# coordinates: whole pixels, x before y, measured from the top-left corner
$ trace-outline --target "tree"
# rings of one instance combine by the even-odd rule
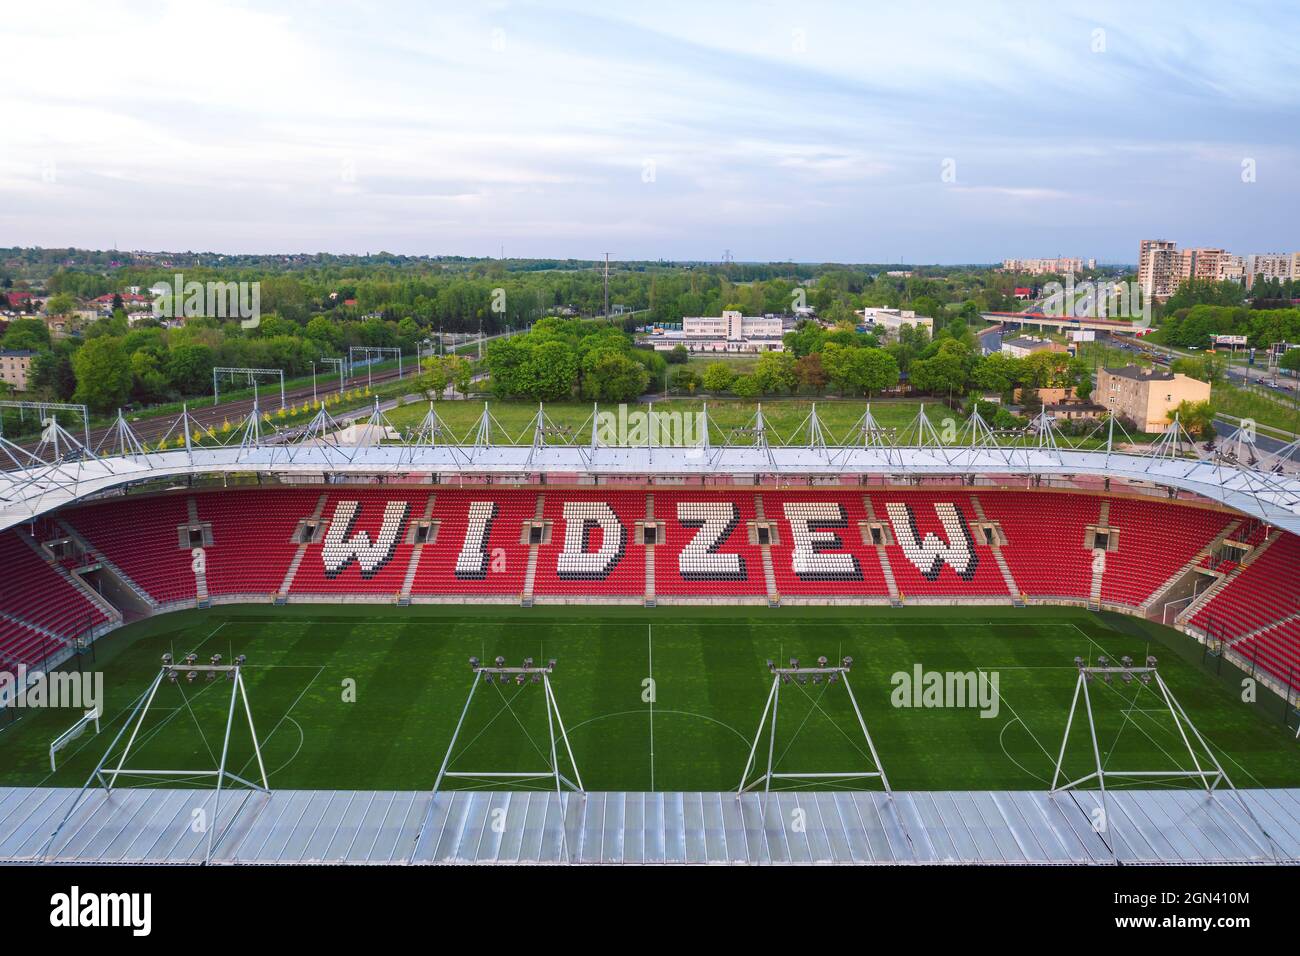
[[[132,395],[142,402],[154,402],[164,399],[167,395],[169,385],[167,377],[162,370],[162,364],[158,353],[149,349],[142,349],[130,354],[130,364],[133,380]]]
[[[73,312],[77,306],[77,300],[71,293],[63,292],[52,296],[46,301],[46,312],[51,315],[65,316]]]
[[[671,385],[674,389],[694,395],[701,383],[701,375],[689,366],[682,366],[675,369],[670,376]]]
[[[795,372],[801,386],[817,395],[821,395],[830,381],[823,365],[821,354],[814,352],[799,358],[795,364]]]
[[[315,316],[307,322],[304,332],[307,337],[318,345],[322,350],[331,351],[337,350],[342,340],[342,329],[341,325],[324,316]]]
[[[166,362],[165,373],[176,390],[185,395],[203,394],[210,386],[212,371],[215,363],[212,349],[208,345],[194,344],[186,344],[173,347]]]
[[[909,380],[913,387],[920,391],[936,394],[951,394],[964,391],[966,380],[965,370],[959,356],[952,352],[940,352],[932,357],[912,362]]]
[[[36,351],[49,348],[51,344],[51,337],[45,322],[39,319],[14,319],[9,325],[0,343],[5,349]]]
[[[754,370],[753,375],[761,391],[767,394],[775,394],[781,392],[793,392],[797,389],[799,382],[798,376],[795,370],[796,358],[792,353],[768,351],[761,355]]]
[[[818,322],[809,320],[801,320],[793,331],[786,333],[783,337],[784,347],[798,358],[820,352],[825,338],[825,333]]]
[[[897,363],[893,356],[884,350],[876,348],[861,349],[862,354],[857,361],[861,363],[861,386],[868,396],[898,385],[900,377],[900,371]]]
[[[984,391],[1004,394],[1009,392],[1025,378],[1025,371],[1023,360],[998,352],[993,352],[977,361],[973,374],[974,383]]]
[[[683,364],[687,363],[689,356],[688,351],[684,345],[680,343],[667,353],[667,360],[669,364]]]
[[[846,347],[833,343],[828,343],[822,355],[822,360],[829,379],[842,394],[849,395],[873,394],[897,384],[900,376],[898,364],[890,353],[878,348]]]
[[[469,361],[460,356],[452,354],[443,357],[442,361],[449,380],[455,391],[463,396],[467,394],[473,379],[473,367]]]
[[[624,352],[612,347],[606,347],[590,352],[583,361],[582,393],[584,398],[595,401],[624,402],[633,400],[645,390],[650,380],[649,372],[643,365]]]
[[[735,377],[731,384],[731,390],[738,396],[744,398],[754,398],[758,396],[762,390],[754,375],[745,374]]]
[[[1217,354],[1207,355],[1193,356],[1174,359],[1171,363],[1171,370],[1214,385],[1221,384],[1225,376],[1225,363]]]
[[[716,361],[705,366],[702,376],[702,383],[705,390],[714,393],[726,392],[731,389],[735,376],[732,366],[724,361]]]
[[[535,346],[523,369],[524,385],[522,396],[535,401],[555,401],[570,396],[576,382],[578,366],[577,357],[567,344],[559,341],[551,341]]]
[[[440,357],[432,357],[424,360],[418,380],[419,387],[425,392],[428,398],[435,401],[441,399],[450,381],[450,377],[446,366]]]
[[[77,382],[74,400],[96,411],[106,412],[121,406],[129,397],[133,381],[130,361],[119,339],[106,337],[87,342],[73,355],[72,363]]]
[[[29,389],[42,399],[56,401],[67,401],[71,398],[76,388],[76,379],[71,359],[74,349],[73,343],[61,343],[52,350],[38,352],[33,358],[29,383]]]
[[[1203,441],[1213,439],[1216,433],[1214,425],[1215,414],[1212,405],[1209,401],[1193,402],[1185,400],[1179,404],[1175,410],[1167,415],[1171,423],[1176,418],[1193,438]]]

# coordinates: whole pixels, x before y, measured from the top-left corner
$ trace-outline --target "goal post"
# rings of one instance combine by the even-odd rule
[[[67,730],[62,733],[51,742],[49,749],[50,768],[52,773],[57,770],[56,761],[56,754],[70,743],[80,737],[93,724],[95,735],[99,735],[100,727],[100,719],[102,712],[100,708],[95,708],[84,712],[83,716]]]

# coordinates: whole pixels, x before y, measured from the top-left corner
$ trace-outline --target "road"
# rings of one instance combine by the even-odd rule
[[[1257,430],[1254,445],[1262,451],[1272,455],[1276,455],[1289,444],[1283,439],[1275,438]],[[1224,446],[1230,444],[1239,427],[1238,425],[1221,417],[1216,417],[1215,428],[1219,436],[1219,445]],[[1300,461],[1300,448],[1292,451],[1289,457],[1292,461]]]
[[[984,351],[988,353],[997,353],[1001,351],[1001,347],[1002,337],[1005,330],[1004,326],[998,325],[978,334],[978,338],[981,346]]]

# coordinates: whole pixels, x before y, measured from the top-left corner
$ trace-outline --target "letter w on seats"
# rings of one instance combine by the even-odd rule
[[[360,501],[340,501],[336,507],[323,543],[322,557],[326,576],[332,578],[340,574],[352,561],[356,561],[363,578],[369,579],[381,570],[393,557],[410,508],[409,501],[391,501],[386,503],[380,530],[373,542],[366,531],[352,533],[360,514]]]
[[[937,579],[945,562],[965,581],[973,580],[978,564],[978,556],[967,525],[956,505],[949,502],[935,503],[936,513],[948,538],[947,545],[932,532],[921,536],[911,505],[891,501],[886,507],[896,538],[908,559],[926,579],[933,581]]]

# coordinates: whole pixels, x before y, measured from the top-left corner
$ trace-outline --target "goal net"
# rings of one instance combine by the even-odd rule
[[[78,738],[93,724],[96,736],[99,732],[99,721],[101,714],[99,709],[84,711],[83,716],[70,728],[61,734],[49,746],[50,767],[52,772],[56,770],[56,753]]]

